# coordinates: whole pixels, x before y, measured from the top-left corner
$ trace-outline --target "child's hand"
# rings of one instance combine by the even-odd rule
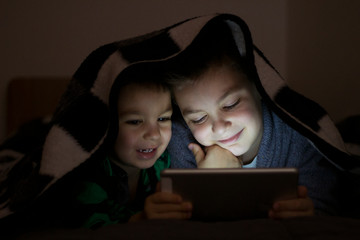
[[[309,216],[313,216],[314,214],[314,205],[312,201],[307,195],[307,188],[304,186],[299,186],[298,189],[298,197],[297,199],[285,200],[276,202],[273,204],[273,208],[269,211],[269,217],[273,219],[281,219],[294,217]]]
[[[144,208],[143,214],[145,219],[189,219],[191,216],[192,208],[192,204],[189,202],[184,202],[180,196],[176,194],[165,192],[161,192],[157,191],[157,192],[153,194],[146,198]],[[157,188],[159,191],[159,182]]]
[[[192,152],[195,157],[195,159],[197,163],[198,168],[241,168],[242,166],[242,161],[240,160],[229,151],[217,145],[213,145],[205,148],[205,153],[202,149],[198,144],[192,143],[190,145],[189,143],[189,148]]]

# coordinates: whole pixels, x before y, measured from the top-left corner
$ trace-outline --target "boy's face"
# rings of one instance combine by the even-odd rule
[[[118,136],[115,143],[114,149],[118,159],[119,163],[125,165],[142,169],[151,167],[165,150],[171,138],[171,120],[172,110],[170,92],[160,89],[160,88],[130,84],[121,89],[118,100],[119,102],[118,110],[119,118],[119,129]]]
[[[212,67],[197,79],[194,83],[186,83],[174,90],[174,94],[183,116],[197,141],[204,146],[210,146],[216,144],[230,151],[236,156],[243,156],[244,163],[253,159],[256,155],[261,141],[263,128],[260,97],[256,90],[254,85],[246,78],[246,76],[237,70],[228,66]]]

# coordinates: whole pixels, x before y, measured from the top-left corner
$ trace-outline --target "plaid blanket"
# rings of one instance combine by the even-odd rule
[[[25,208],[60,180],[79,167],[99,151],[108,135],[109,117],[109,96],[113,85],[123,70],[131,66],[138,64],[162,62],[174,57],[188,47],[203,27],[217,21],[223,21],[229,26],[241,52],[254,62],[259,77],[256,85],[263,98],[278,115],[291,126],[305,136],[325,155],[328,160],[341,169],[352,174],[360,174],[360,164],[348,154],[338,130],[323,108],[317,104],[289,88],[282,77],[252,42],[251,35],[246,23],[239,17],[227,14],[217,14],[192,18],[160,30],[130,39],[114,42],[100,47],[91,53],[83,62],[75,73],[55,112],[51,121],[33,147],[20,148],[24,143],[11,140],[7,141],[1,146],[0,153],[0,219]],[[179,128],[185,127],[178,123]]]

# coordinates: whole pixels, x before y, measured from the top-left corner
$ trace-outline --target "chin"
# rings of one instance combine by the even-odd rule
[[[232,152],[232,154],[238,157],[246,153],[248,149],[236,147],[230,147],[225,149],[230,150],[228,151]]]
[[[155,164],[156,160],[155,161],[151,160],[151,161],[142,162],[136,165],[137,168],[142,169],[146,169],[151,167]]]

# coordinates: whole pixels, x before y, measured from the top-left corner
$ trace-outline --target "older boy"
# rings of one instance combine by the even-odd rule
[[[276,202],[268,214],[272,218],[283,218],[314,215],[314,205],[315,211],[322,214],[337,214],[337,200],[338,178],[337,171],[308,140],[284,122],[268,107],[266,102],[262,100],[253,80],[257,77],[255,70],[239,53],[226,24],[214,27],[211,32],[204,31],[184,52],[170,61],[169,81],[173,86],[173,91],[177,105],[188,127],[196,140],[202,147],[195,143],[189,144],[199,167],[217,167],[221,166],[236,167],[269,167],[295,167],[299,169],[299,181],[298,198],[293,200]],[[234,156],[229,156],[230,151]]]

